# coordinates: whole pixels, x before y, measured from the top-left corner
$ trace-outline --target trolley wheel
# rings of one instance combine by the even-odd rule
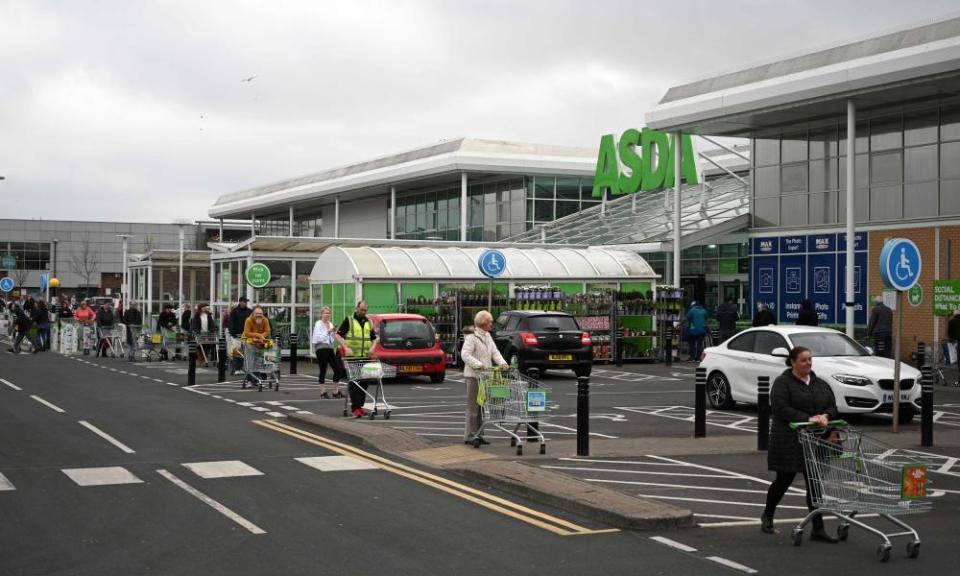
[[[383,418],[386,420],[389,420],[390,418],[390,411],[386,411],[384,414]]]
[[[850,524],[846,523],[841,523],[837,529],[837,538],[841,541],[847,541],[849,534]]]
[[[792,532],[792,538],[794,546],[799,546],[802,544],[803,534],[803,530],[796,528]]]
[[[480,449],[481,441],[479,437],[475,437],[472,442],[473,447],[478,449],[479,447]]]
[[[908,558],[915,559],[919,556],[920,550],[920,541],[916,540],[908,542],[906,547],[907,549],[907,554]]]
[[[522,444],[518,444],[517,446],[516,453],[518,455],[522,455],[523,453],[523,446]]]
[[[883,543],[878,546],[876,553],[879,561],[884,562],[888,562],[890,555],[891,545],[887,543]]]
[[[541,443],[539,453],[542,455],[546,453],[546,445]]]

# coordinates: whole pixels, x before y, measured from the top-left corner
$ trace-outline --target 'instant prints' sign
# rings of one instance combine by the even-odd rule
[[[527,412],[542,412],[546,411],[547,405],[547,395],[545,390],[528,390],[527,395]]]

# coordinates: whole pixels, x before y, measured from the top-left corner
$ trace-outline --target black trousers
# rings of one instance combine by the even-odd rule
[[[763,514],[766,517],[773,518],[777,507],[786,492],[793,482],[796,476],[797,472],[791,472],[777,471],[775,480],[770,486],[768,490],[765,507]],[[817,486],[812,486],[808,476],[805,470],[801,472],[803,475],[806,489],[805,494],[806,503],[809,511],[815,510],[814,509],[811,493]],[[814,530],[823,530],[824,524],[822,516],[818,515],[812,519],[812,523]]]
[[[325,384],[326,375],[328,365],[332,370],[334,382],[341,382],[343,375],[343,365],[341,360],[334,349],[330,348],[317,348],[316,353],[319,369],[318,379],[320,384]]]
[[[366,399],[366,391],[369,384],[368,381],[350,381],[348,389],[351,405],[351,410],[354,410],[362,408]]]

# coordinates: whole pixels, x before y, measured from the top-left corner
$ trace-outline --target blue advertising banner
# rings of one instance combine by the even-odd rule
[[[752,244],[752,254],[758,256],[777,254],[779,245],[779,239],[775,237],[769,238],[754,238]]]
[[[836,254],[812,254],[807,257],[809,291],[808,298],[812,303],[814,310],[818,314],[820,323],[836,323],[836,295],[834,291],[835,282],[836,260]]]
[[[822,324],[842,324],[845,320],[845,235],[833,233],[752,239],[751,278],[751,298],[754,311],[759,304],[767,304],[781,323],[794,323],[799,313],[801,300],[809,299]],[[869,233],[859,231],[856,235],[855,310],[855,323],[863,325],[867,320],[867,291],[866,287]]]
[[[837,249],[837,234],[821,234],[815,235],[807,236],[807,252],[812,253],[818,253],[835,252]]]
[[[805,279],[806,255],[788,256],[781,255],[779,263],[780,271],[779,296],[779,307],[778,322],[795,322],[799,314],[800,308],[800,301],[806,296]]]

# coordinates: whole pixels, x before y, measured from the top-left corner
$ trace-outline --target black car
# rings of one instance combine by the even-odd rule
[[[577,376],[589,376],[592,368],[592,344],[589,333],[582,330],[574,318],[568,314],[560,312],[516,310],[502,313],[497,319],[493,331],[493,338],[498,348],[508,363],[517,365],[522,372],[537,370],[541,372],[548,369],[572,369]]]

